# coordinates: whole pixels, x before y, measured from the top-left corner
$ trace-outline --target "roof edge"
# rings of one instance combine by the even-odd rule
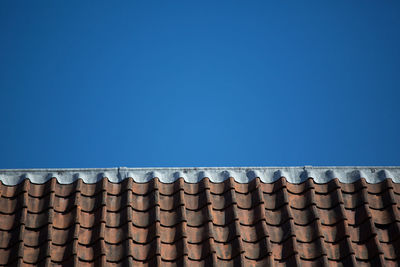
[[[6,185],[17,185],[27,178],[33,183],[42,184],[55,177],[60,184],[70,184],[79,179],[89,184],[95,183],[106,177],[111,182],[118,183],[127,178],[131,178],[136,182],[141,183],[145,183],[157,177],[162,183],[174,183],[177,179],[182,178],[189,183],[196,183],[200,181],[204,178],[209,178],[211,182],[217,183],[233,177],[236,182],[243,183],[247,183],[258,177],[263,183],[272,183],[284,176],[288,182],[296,184],[302,183],[310,177],[317,183],[326,183],[333,179],[337,178],[341,183],[352,183],[362,178],[366,179],[367,182],[372,184],[381,182],[387,179],[392,179],[393,182],[400,183],[400,166],[340,166],[324,167],[302,166],[300,167],[198,167],[188,168],[184,167],[164,168],[129,168],[125,167],[107,168],[77,169],[6,169],[0,170],[0,181]]]

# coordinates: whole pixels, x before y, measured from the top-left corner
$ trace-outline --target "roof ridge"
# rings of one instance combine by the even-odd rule
[[[400,167],[392,166],[384,166],[380,167],[372,166],[362,167],[364,166],[346,167],[341,166],[323,167],[303,166],[305,167],[218,167],[186,168],[132,168],[120,167],[116,168],[72,169],[6,169],[0,170],[0,181],[6,185],[15,185],[20,183],[27,178],[33,183],[42,184],[54,177],[60,184],[70,184],[80,179],[89,184],[97,182],[104,178],[108,178],[109,182],[118,183],[128,178],[133,178],[134,182],[143,183],[148,182],[157,177],[163,183],[172,183],[181,178],[190,183],[197,183],[207,177],[211,182],[218,183],[226,180],[232,178],[239,183],[247,183],[256,178],[260,178],[261,182],[266,183],[272,183],[283,177],[285,177],[289,183],[299,184],[311,178],[317,183],[326,183],[337,178],[342,183],[352,183],[364,177],[368,183],[378,183],[390,178],[396,183],[400,183]]]

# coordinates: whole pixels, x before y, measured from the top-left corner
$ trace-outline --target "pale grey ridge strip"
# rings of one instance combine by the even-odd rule
[[[309,178],[313,178],[316,183],[326,183],[333,179],[338,178],[341,183],[351,183],[361,178],[365,178],[368,183],[378,183],[386,179],[392,179],[393,182],[400,183],[400,167],[321,167],[305,166],[303,167],[218,167],[184,168],[129,168],[123,167],[115,168],[93,169],[18,169],[0,170],[0,181],[6,185],[15,185],[27,179],[34,183],[40,184],[44,183],[52,178],[56,178],[59,183],[64,184],[68,184],[72,183],[78,179],[82,179],[86,183],[95,183],[106,177],[112,182],[117,183],[127,178],[132,178],[136,182],[143,183],[147,182],[156,177],[163,183],[172,183],[182,177],[187,183],[196,183],[207,177],[213,182],[221,182],[231,177],[236,181],[240,183],[247,183],[258,176],[263,183],[272,183],[282,177],[286,178],[289,183],[301,183]]]

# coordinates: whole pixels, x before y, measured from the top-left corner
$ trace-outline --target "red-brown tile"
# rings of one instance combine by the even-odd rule
[[[266,238],[263,238],[256,242],[242,242],[243,247],[244,251],[244,256],[248,259],[256,260],[260,260],[267,256],[271,255],[272,254],[270,246]]]
[[[316,259],[322,257],[325,253],[320,239],[318,238],[310,242],[299,242],[299,240],[297,240],[297,248],[299,255],[300,259],[311,260]]]

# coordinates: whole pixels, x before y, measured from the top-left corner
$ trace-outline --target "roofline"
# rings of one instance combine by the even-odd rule
[[[196,183],[200,181],[204,178],[209,178],[211,182],[221,182],[232,177],[236,182],[243,183],[247,183],[258,177],[263,183],[272,183],[284,176],[288,182],[297,184],[303,182],[309,178],[313,178],[316,183],[326,183],[333,179],[337,178],[341,183],[352,183],[362,178],[366,179],[367,183],[378,183],[391,178],[393,182],[400,183],[400,166],[317,166],[299,166],[295,167],[185,167],[159,168],[129,168],[125,167],[105,168],[81,168],[59,169],[0,169],[0,181],[6,185],[16,185],[27,179],[34,183],[41,184],[55,177],[60,184],[70,184],[81,178],[86,183],[95,183],[104,178],[108,178],[109,182],[118,183],[127,178],[132,178],[135,182],[142,183],[148,182],[157,177],[162,183],[174,183],[177,179],[182,178],[189,183]]]

